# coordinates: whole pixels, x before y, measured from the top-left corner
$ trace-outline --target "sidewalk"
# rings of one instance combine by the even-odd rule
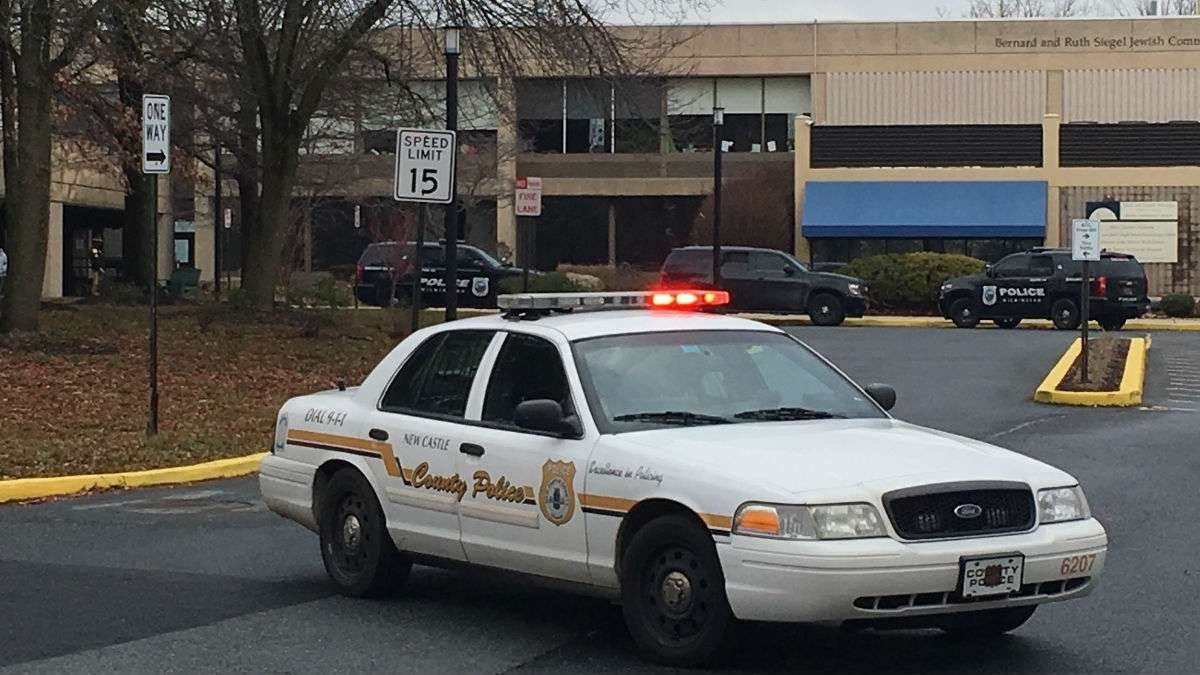
[[[920,328],[955,328],[950,320],[939,317],[927,316],[887,316],[877,315],[858,318],[847,318],[843,325],[851,327],[897,327]],[[1124,327],[1124,331],[1200,331],[1200,319],[1145,318],[1129,320]],[[777,326],[797,326],[812,325],[807,315],[796,315],[744,313],[735,315]],[[1046,319],[1027,319],[1021,322],[1019,329],[1053,329],[1052,323]],[[985,329],[997,329],[991,321],[982,321],[978,327]],[[1103,329],[1093,325],[1094,330],[1099,332]]]

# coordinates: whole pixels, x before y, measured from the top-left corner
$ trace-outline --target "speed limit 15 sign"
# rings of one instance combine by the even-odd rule
[[[399,129],[397,134],[394,200],[430,203],[449,203],[453,200],[454,190],[456,150],[456,132],[443,130]]]

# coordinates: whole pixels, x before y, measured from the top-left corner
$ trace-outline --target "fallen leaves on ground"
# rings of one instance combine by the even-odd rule
[[[291,396],[332,388],[339,377],[354,385],[361,380],[398,341],[390,335],[397,322],[392,312],[340,310],[313,311],[244,318],[227,312],[214,319],[210,309],[199,307],[167,307],[160,310],[159,357],[160,435],[146,439],[148,400],[148,320],[146,308],[78,304],[69,311],[42,313],[43,332],[38,336],[0,341],[0,479],[77,474],[176,466],[269,450],[277,408]],[[316,321],[320,327],[315,338],[308,329]]]

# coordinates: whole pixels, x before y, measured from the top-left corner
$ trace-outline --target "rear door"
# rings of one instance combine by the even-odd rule
[[[539,335],[511,332],[504,335],[489,372],[484,395],[473,401],[467,417],[479,422],[469,430],[470,451],[458,453],[458,473],[469,480],[469,491],[461,506],[460,517],[463,545],[469,562],[557,578],[582,581],[588,578],[587,549],[583,516],[579,501],[594,437],[562,438],[519,428],[514,421],[514,410],[524,400],[549,399],[558,402],[566,414],[576,414],[584,400],[579,385],[568,377],[568,346]]]
[[[767,299],[763,290],[757,282],[757,276],[752,269],[750,263],[750,253],[746,251],[723,251],[721,269],[721,287],[730,293],[730,308],[737,310],[761,310],[766,309]]]
[[[1041,308],[1045,302],[1047,280],[1051,271],[1048,265],[1039,266],[1036,272],[1041,276],[1035,276],[1032,255],[1025,253],[1018,253],[1005,257],[991,268],[989,281],[981,286],[980,302],[983,316],[1001,318],[1042,317]]]

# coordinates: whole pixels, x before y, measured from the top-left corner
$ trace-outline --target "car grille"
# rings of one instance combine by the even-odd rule
[[[931,485],[894,491],[883,495],[884,506],[898,535],[904,539],[914,540],[931,539],[1024,531],[1032,528],[1035,522],[1035,505],[1031,489],[1026,484],[1011,482],[974,482]]]
[[[1091,581],[1091,577],[1080,577],[1069,579],[1023,584],[1020,590],[1001,597],[989,596],[978,598],[965,598],[952,591],[902,594],[881,596],[863,596],[855,599],[853,605],[858,609],[882,611],[896,611],[911,608],[938,607],[985,602],[1033,598],[1046,598],[1058,596],[1073,592],[1085,587]]]

